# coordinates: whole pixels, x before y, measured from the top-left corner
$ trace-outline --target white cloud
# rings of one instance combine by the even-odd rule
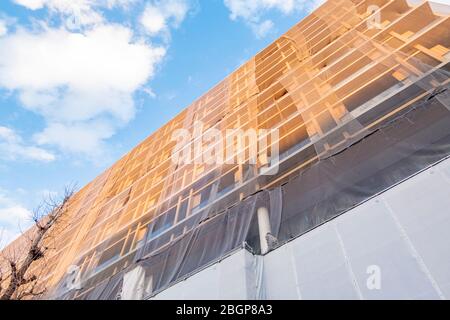
[[[6,21],[5,21],[1,19],[0,20],[0,37],[1,37],[7,34],[8,30]]]
[[[0,226],[0,250],[1,250],[18,238],[22,234],[17,230],[12,230],[12,229]]]
[[[156,93],[154,92],[152,88],[149,87],[145,87],[141,90],[145,93],[150,97],[154,99],[155,98],[157,97]]]
[[[77,28],[81,26],[99,23],[103,22],[103,16],[92,8],[96,1],[86,0],[15,0],[15,2],[32,10],[42,9],[42,8],[46,7],[53,13],[60,14],[67,17],[66,26],[73,28]]]
[[[1,126],[0,127],[0,159],[7,160],[31,160],[43,162],[49,162],[55,160],[55,156],[51,153],[41,148],[33,146],[26,145],[21,137],[11,129]]]
[[[290,13],[294,10],[295,6],[295,0],[225,0],[224,2],[230,11],[230,15],[231,19],[236,20],[237,18],[252,19],[255,17],[260,15],[263,11],[272,9],[276,9],[286,14]],[[301,1],[302,5],[304,1]]]
[[[88,26],[101,23],[105,21],[103,16],[99,9],[111,9],[115,7],[128,7],[132,4],[136,3],[139,0],[13,0],[18,4],[23,6],[31,10],[37,10],[46,7],[51,13],[60,15],[66,19],[66,26],[70,29],[78,29],[84,26]]]
[[[152,36],[157,35],[162,33],[167,35],[169,31],[170,27],[177,28],[185,18],[190,6],[187,0],[165,0],[163,1],[153,1],[149,2],[140,18],[140,22],[144,27],[147,33]]]
[[[132,120],[136,110],[133,98],[134,92],[144,86],[154,74],[157,65],[165,55],[165,49],[141,40],[136,40],[132,31],[120,25],[102,24],[83,32],[72,32],[62,28],[46,28],[37,32],[21,29],[0,39],[0,86],[9,90],[17,92],[24,107],[44,117],[48,124],[47,128],[36,136],[36,141],[40,144],[54,145],[64,150],[89,154],[96,153],[104,140],[112,136],[117,129]]]
[[[0,224],[4,226],[8,226],[10,228],[18,229],[21,225],[25,225],[29,222],[30,216],[30,212],[25,208],[17,204],[12,205],[0,208]]]
[[[22,230],[26,230],[32,223],[31,218],[31,212],[21,205],[12,199],[0,188],[0,250],[5,246],[11,242],[20,235]]]
[[[63,29],[47,29],[37,33],[30,32],[23,29],[12,35],[6,37],[0,41],[0,84],[7,88],[23,88],[33,90],[48,90],[60,86],[66,86],[82,91],[89,90],[93,87],[125,91],[134,91],[154,73],[154,62],[158,62],[165,53],[164,49],[160,47],[154,47],[144,42],[133,41],[133,34],[130,29],[117,25],[103,25],[83,33],[70,32]]]
[[[269,34],[273,29],[274,27],[274,23],[270,20],[266,20],[260,23],[250,23],[250,25],[253,31],[257,38],[263,38]]]
[[[46,0],[14,0],[15,3],[24,6],[28,8],[28,9],[35,10],[43,8],[44,4],[45,4]]]
[[[139,0],[14,0],[14,2],[20,5],[27,7],[28,9],[35,10],[43,8],[45,6],[62,10],[69,7],[73,7],[100,6],[106,6],[110,8],[117,6],[122,6],[124,7],[136,2]]]
[[[55,145],[65,152],[74,153],[80,153],[85,154],[89,158],[95,160],[102,156],[105,151],[104,140],[109,139],[115,132],[116,128],[110,122],[98,120],[98,121],[77,123],[73,124],[50,123],[44,131],[35,135],[35,138],[38,143],[42,145]]]
[[[106,6],[109,8],[117,7],[128,8],[132,5],[135,4],[141,0],[106,0]],[[102,1],[100,0],[100,2],[105,2],[104,0]]]
[[[156,97],[147,84],[154,75],[157,67],[166,54],[168,42],[158,45],[152,44],[152,39],[169,40],[171,28],[177,28],[185,18],[189,9],[193,7],[193,0],[154,0],[150,1],[134,0],[13,0],[18,4],[32,10],[46,9],[49,17],[34,21],[33,29],[27,29],[19,25],[0,39],[0,87],[16,94],[23,107],[43,117],[47,126],[40,132],[34,134],[34,141],[40,146],[52,146],[64,151],[92,156],[101,154],[105,149],[105,142],[134,118],[137,109],[135,105],[134,94],[138,91],[146,92],[150,97]],[[124,10],[134,5],[142,5],[142,12],[136,22],[141,28],[135,31],[123,25],[110,23],[104,11],[119,7]]]
[[[272,10],[277,11],[283,14],[287,15],[297,11],[310,11],[319,5],[324,0],[224,0],[224,4],[230,10],[230,19],[235,20],[242,19],[249,25],[257,37],[263,37],[270,33],[274,26],[273,22],[268,19],[263,19],[263,16]]]

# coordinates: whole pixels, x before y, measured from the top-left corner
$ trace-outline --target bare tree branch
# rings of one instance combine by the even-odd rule
[[[15,251],[9,252],[10,256],[6,260],[9,267],[8,280],[3,277],[3,270],[0,278],[0,300],[22,299],[40,296],[45,293],[45,288],[38,289],[39,276],[35,274],[28,274],[33,265],[43,259],[50,249],[46,243],[51,235],[51,231],[60,223],[67,212],[68,204],[74,193],[75,186],[69,186],[65,188],[63,199],[56,199],[54,195],[49,195],[34,212],[32,218],[35,224],[34,228],[24,234],[24,239],[28,239],[27,245],[23,254],[17,254]]]

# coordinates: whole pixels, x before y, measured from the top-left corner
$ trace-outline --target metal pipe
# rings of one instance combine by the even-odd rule
[[[258,219],[258,223],[260,240],[261,252],[262,254],[266,254],[269,250],[269,245],[267,239],[267,235],[271,233],[271,229],[270,222],[269,213],[268,209],[264,207],[260,207],[257,211]]]

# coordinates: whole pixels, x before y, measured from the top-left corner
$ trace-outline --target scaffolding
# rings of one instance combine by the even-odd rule
[[[362,177],[349,173],[338,179],[336,173],[339,167],[354,162],[357,153],[366,165],[367,178],[378,165],[358,152],[349,157],[341,155],[362,141],[375,140],[380,153],[389,147],[386,130],[394,123],[412,136],[423,129],[401,122],[421,114],[420,107],[434,109],[425,113],[443,120],[450,110],[448,87],[450,80],[450,16],[441,6],[425,1],[412,5],[407,0],[333,0],[325,3],[144,141],[74,196],[68,211],[68,227],[55,234],[55,250],[45,266],[36,264],[34,269],[45,268],[43,281],[53,288],[52,297],[64,296],[74,299],[115,298],[119,293],[124,271],[138,264],[160,272],[152,275],[152,285],[147,294],[161,290],[180,278],[246,243],[250,243],[256,252],[260,251],[255,226],[255,210],[262,205],[269,208],[273,236],[281,243],[337,215],[399,180],[386,178],[369,192],[360,184]],[[223,133],[227,130],[278,130],[279,138],[266,146],[267,150],[276,143],[280,151],[276,163],[269,157],[260,157],[252,164],[249,152],[244,152],[244,163],[230,164],[189,163],[176,165],[171,159],[177,142],[173,140],[173,131],[180,129],[194,131],[198,122]],[[67,292],[63,285],[68,268],[73,265],[79,266],[83,289]],[[445,145],[438,145],[427,161],[403,171],[402,177],[446,156],[449,151]],[[339,200],[337,190],[351,190],[352,197]],[[280,167],[276,174],[266,175],[265,170],[274,166]],[[204,234],[208,231],[214,233],[213,241]],[[191,140],[187,147],[197,143]]]

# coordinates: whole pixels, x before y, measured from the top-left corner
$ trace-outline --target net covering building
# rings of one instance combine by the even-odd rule
[[[114,299],[118,297],[132,297],[140,289],[139,298],[151,297],[243,248],[255,256],[264,255],[342,215],[375,196],[429,167],[446,159],[450,153],[450,101],[449,97],[450,25],[450,6],[425,1],[387,0],[329,0],[273,43],[235,71],[73,196],[69,204],[64,223],[53,228],[51,241],[55,249],[32,269],[42,274],[42,283],[49,288],[47,297],[71,299]],[[252,145],[231,138],[234,148],[198,138],[195,133],[200,127],[203,137],[210,132],[228,137],[231,132],[256,132],[260,147],[255,158],[251,151]],[[184,144],[186,150],[192,150],[190,162],[174,162],[173,157],[179,145],[174,132],[192,132],[192,139]],[[67,285],[68,271],[74,265],[77,271],[77,287]],[[205,152],[213,158],[223,149],[224,161],[205,161]],[[130,280],[142,278],[140,288],[129,289]],[[23,246],[27,239],[21,237],[9,248]],[[202,144],[202,155],[193,151],[197,145]],[[264,213],[267,219],[265,227],[261,227]]]

